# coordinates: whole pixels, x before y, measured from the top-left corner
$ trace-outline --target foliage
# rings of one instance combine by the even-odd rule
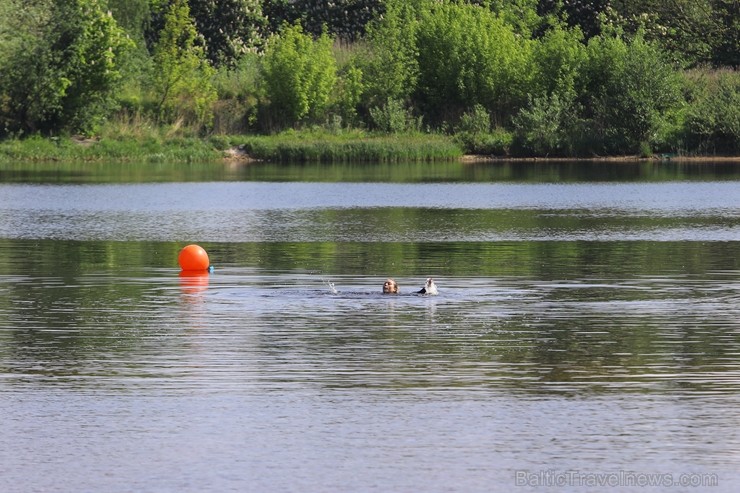
[[[716,30],[711,33],[707,36],[712,47],[712,57],[710,61],[714,66],[723,67],[740,67],[740,3],[736,0],[712,0],[711,3],[713,8],[711,14]]]
[[[533,81],[533,88],[532,93],[538,96],[556,94],[567,97],[571,96],[580,89],[575,86],[586,59],[586,51],[580,29],[569,29],[557,24],[533,43],[532,61]]]
[[[547,95],[531,98],[527,107],[521,109],[514,119],[513,123],[516,131],[517,147],[525,154],[538,156],[561,155],[572,154],[577,151],[578,136],[577,132],[581,127],[576,114],[575,105],[572,99],[572,93],[560,95],[557,91]]]
[[[385,105],[370,108],[370,115],[374,128],[382,132],[391,133],[417,132],[421,130],[422,119],[414,117],[409,109],[407,109],[402,101],[394,99],[388,99]]]
[[[279,125],[292,125],[321,117],[328,105],[330,96],[336,82],[337,74],[336,63],[331,52],[332,40],[326,33],[314,41],[298,24],[284,29],[280,36],[275,36],[268,41],[262,63],[262,75],[265,93],[268,100],[272,117]]]
[[[77,133],[104,135],[111,126],[132,137],[156,127],[170,137],[201,132],[236,133],[320,124],[337,135],[365,127],[398,134],[418,132],[423,126],[455,133],[454,141],[468,152],[494,154],[580,155],[667,152],[738,153],[737,73],[716,67],[740,65],[740,18],[737,0],[342,0],[330,3],[311,0],[0,0],[0,136]]]
[[[388,0],[385,15],[368,24],[366,40],[369,46],[370,56],[361,64],[365,80],[364,103],[366,107],[380,106],[389,100],[396,100],[408,102],[416,87],[419,71],[416,35],[418,28],[418,12],[411,4],[397,0]]]
[[[626,41],[620,37],[602,35],[591,39],[588,44],[588,55],[583,74],[583,91],[580,96],[587,111],[585,115],[589,122],[590,138],[593,142],[593,151],[620,154],[636,152],[642,143],[649,143],[655,140],[657,131],[661,127],[665,113],[680,104],[680,81],[675,71],[667,62],[661,50],[653,43],[646,41],[639,35],[631,41]]]
[[[91,141],[83,141],[66,137],[43,138],[39,136],[33,136],[23,139],[7,139],[0,142],[0,162],[54,162],[58,167],[59,163],[122,162],[192,162],[215,161],[222,158],[223,154],[217,151],[203,139],[192,137],[175,137],[154,131],[144,136],[120,136],[116,138],[104,138]]]
[[[261,78],[260,69],[260,56],[255,53],[248,53],[239,58],[238,62],[233,66],[222,66],[218,68],[213,78],[213,84],[217,91],[219,99],[249,99],[255,95]]]
[[[740,153],[740,73],[727,71],[720,73],[715,77],[709,80],[702,78],[701,82],[701,92],[689,108],[686,120],[686,139],[691,147],[701,152],[720,153]]]
[[[564,17],[570,26],[579,26],[587,39],[606,33],[621,32],[631,36],[641,31],[645,39],[659,42],[674,60],[690,67],[710,63],[716,66],[740,66],[740,6],[736,0],[540,0],[538,8],[539,15],[553,15]]]
[[[569,29],[557,23],[540,38],[534,42],[532,59],[533,87],[526,106],[522,107],[513,119],[518,151],[540,156],[569,154],[577,151],[581,126],[577,115],[576,94],[580,93],[582,81],[582,72],[587,59],[586,49],[582,42],[582,35],[579,28]]]
[[[214,71],[207,61],[202,47],[196,44],[196,31],[195,26],[189,14],[188,0],[174,0],[166,12],[164,27],[154,48],[153,57],[154,64],[153,89],[157,98],[156,116],[160,121],[171,122],[180,119],[190,124],[210,125],[212,118],[212,105],[218,96],[211,82]]]
[[[362,70],[353,64],[349,64],[338,75],[336,90],[334,92],[333,103],[336,109],[335,116],[341,119],[344,124],[355,125],[359,124],[357,108],[360,103],[364,87],[363,74]]]
[[[39,0],[28,2],[10,1],[4,5],[13,13],[12,19],[4,16],[0,30],[0,117],[0,135],[11,133],[21,134],[26,133],[89,132],[101,123],[115,106],[114,94],[121,77],[117,60],[128,45],[122,31],[98,0]]]
[[[602,22],[605,29],[618,29],[630,34],[642,31],[646,39],[658,41],[674,60],[686,66],[693,67],[708,63],[718,66],[738,66],[740,62],[740,7],[736,0],[674,0],[667,2],[660,0],[623,0],[605,8],[602,17]]]
[[[487,9],[476,5],[452,3],[434,4],[423,13],[417,36],[419,74],[416,95],[423,110],[436,122],[456,120],[461,113],[479,103],[501,119],[522,103],[530,85],[530,78],[527,69],[531,49],[529,41],[515,35],[511,27],[498,16]]]
[[[457,133],[483,134],[491,132],[491,122],[490,115],[482,105],[477,104],[473,107],[472,111],[466,112],[461,118],[457,129]]]
[[[499,128],[492,130],[490,114],[482,105],[475,105],[472,110],[463,114],[455,131],[455,140],[460,143],[466,153],[470,154],[493,155],[507,155],[513,141],[513,136],[511,133]]]
[[[123,28],[129,36],[138,41],[144,39],[144,33],[146,27],[150,21],[152,13],[150,7],[152,2],[149,0],[107,0],[107,4],[110,9],[113,16],[121,28]]]
[[[529,38],[533,33],[538,31],[541,27],[543,20],[538,14],[538,7],[541,0],[477,0],[470,3],[480,4],[488,7],[508,24],[518,35]]]
[[[123,94],[121,103],[125,106],[133,100],[137,100],[140,95],[140,88],[143,83],[147,73],[151,68],[151,58],[145,40],[146,27],[151,23],[152,12],[150,8],[151,0],[106,0],[114,18],[118,24],[125,32],[126,37],[131,41],[131,49],[126,50],[123,56],[119,57],[119,63],[123,76]]]
[[[599,17],[610,4],[612,0],[540,0],[538,3],[538,13],[543,16],[550,15],[554,15],[557,17],[563,17],[570,27],[578,27],[584,34],[587,40],[601,33],[600,21]]]
[[[241,133],[256,129],[258,104],[257,93],[261,78],[259,65],[261,60],[257,53],[247,53],[241,57],[233,67],[225,66],[220,66],[213,79],[213,83],[218,95],[218,100],[214,106],[214,116],[213,133]]]
[[[261,2],[257,0],[188,0],[190,12],[198,32],[203,38],[205,42],[206,56],[212,65],[217,66],[224,65],[233,66],[242,55],[261,46],[263,42],[267,21],[262,13]]]
[[[337,0],[330,2],[319,0],[265,0],[263,4],[263,10],[270,23],[271,32],[278,32],[286,25],[293,25],[298,22],[303,26],[307,33],[318,36],[326,32],[345,41],[355,41],[362,37],[366,25],[372,20],[379,17],[383,12],[384,0]]]

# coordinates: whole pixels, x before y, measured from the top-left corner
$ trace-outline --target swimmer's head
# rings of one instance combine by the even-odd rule
[[[394,294],[398,293],[398,286],[395,280],[389,278],[384,282],[383,287],[383,293],[386,294]]]

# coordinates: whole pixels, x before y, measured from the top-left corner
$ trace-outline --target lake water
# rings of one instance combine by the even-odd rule
[[[282,492],[695,491],[734,492],[740,488],[740,165],[724,163],[535,163],[253,166],[194,165],[0,165],[0,492]],[[177,265],[177,251],[193,241],[205,247],[216,270],[210,275],[182,275]],[[437,281],[439,296],[414,294],[431,275]],[[399,295],[380,294],[385,277],[394,277],[402,287]]]

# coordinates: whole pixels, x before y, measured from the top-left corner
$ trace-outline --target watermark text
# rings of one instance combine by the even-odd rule
[[[651,487],[659,487],[663,488],[678,487],[716,487],[719,483],[718,475],[710,473],[683,473],[679,474],[663,473],[649,473],[628,471],[606,472],[586,472],[575,470],[558,471],[549,469],[534,472],[523,470],[515,470],[515,485],[533,487]]]

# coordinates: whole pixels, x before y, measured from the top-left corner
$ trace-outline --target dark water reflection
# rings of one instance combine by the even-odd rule
[[[489,491],[504,488],[525,491],[606,491],[584,475],[614,473],[619,481],[607,491],[737,491],[740,467],[740,198],[735,169],[667,180],[603,179],[568,183],[513,183],[488,182],[400,183],[282,183],[278,182],[132,183],[62,184],[0,183],[0,457],[0,491]],[[186,240],[205,245],[217,270],[211,275],[180,275],[176,255]],[[441,294],[431,298],[413,294],[430,274],[437,280]],[[386,276],[396,277],[402,294],[388,297],[378,292]],[[635,487],[629,474],[649,475],[655,486]],[[565,483],[543,484],[549,475],[569,473]]]
[[[432,183],[479,182],[526,182],[533,183],[596,182],[735,181],[740,179],[740,168],[737,163],[722,161],[685,162],[679,161],[560,162],[543,160],[532,162],[470,162],[462,165],[456,162],[426,163],[420,162],[364,164],[281,164],[261,163],[245,166],[241,165],[227,166],[211,163],[64,163],[52,162],[0,164],[0,183],[132,183],[232,181],[334,182]]]

